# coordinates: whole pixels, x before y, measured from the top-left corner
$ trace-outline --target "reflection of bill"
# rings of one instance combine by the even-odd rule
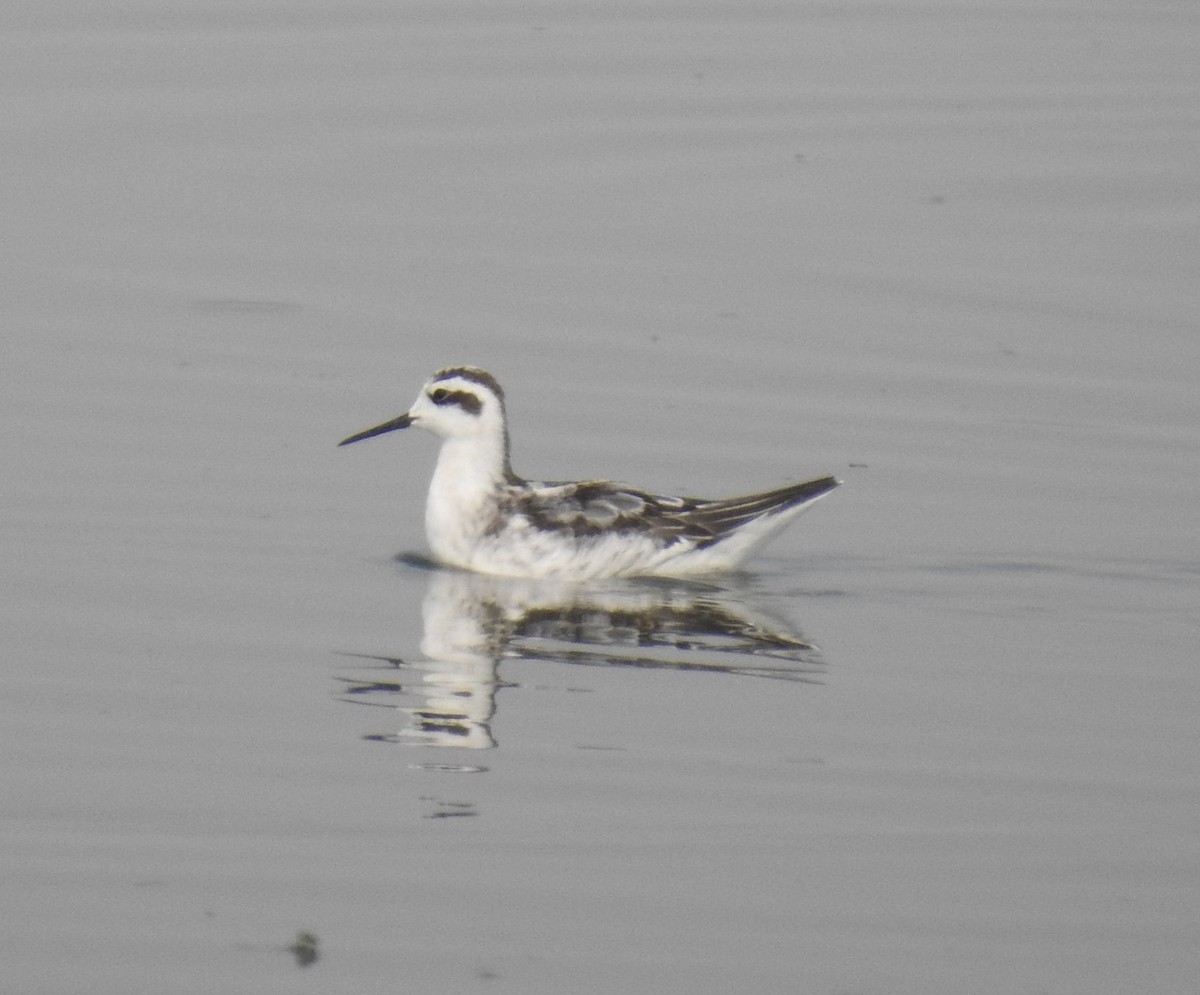
[[[432,570],[423,606],[422,662],[372,658],[391,666],[400,682],[348,679],[350,700],[394,705],[405,718],[401,729],[392,735],[371,738],[478,750],[496,745],[490,726],[495,707],[499,663],[505,656],[575,664],[701,671],[803,682],[817,682],[824,669],[817,649],[782,621],[749,604],[745,595],[732,587],[675,581],[614,581],[581,585],[505,578],[450,570]]]

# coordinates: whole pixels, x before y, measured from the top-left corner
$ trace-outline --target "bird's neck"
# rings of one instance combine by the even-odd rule
[[[468,568],[470,553],[478,539],[497,525],[498,495],[501,487],[512,478],[507,449],[507,440],[502,436],[493,438],[476,436],[467,438],[450,438],[443,441],[428,493],[426,508],[426,531],[431,550],[441,561]]]

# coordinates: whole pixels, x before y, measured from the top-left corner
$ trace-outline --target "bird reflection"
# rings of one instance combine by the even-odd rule
[[[431,569],[423,607],[422,659],[345,654],[363,662],[353,675],[340,676],[344,700],[394,708],[401,717],[397,732],[368,736],[375,740],[483,750],[497,745],[491,729],[497,691],[506,684],[499,677],[499,664],[505,657],[593,666],[648,668],[712,673],[798,682],[818,682],[824,669],[818,649],[782,620],[752,605],[737,586],[657,579],[613,581],[585,585],[505,578],[453,570]]]

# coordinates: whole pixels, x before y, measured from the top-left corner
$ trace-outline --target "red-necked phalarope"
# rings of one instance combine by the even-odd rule
[[[440,369],[425,384],[412,408],[404,415],[344,439],[339,446],[415,425],[433,432],[443,440],[426,502],[426,533],[432,553],[441,563],[478,572],[521,577],[575,580],[645,575],[688,576],[732,570],[813,502],[841,483],[826,477],[745,496],[716,500],[660,496],[609,481],[544,483],[525,480],[512,473],[503,390],[492,375],[473,366]]]

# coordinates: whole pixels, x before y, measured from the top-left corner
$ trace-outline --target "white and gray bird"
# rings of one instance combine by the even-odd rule
[[[429,378],[408,413],[344,439],[339,446],[415,425],[443,438],[427,498],[425,519],[427,539],[434,557],[445,565],[491,574],[572,581],[650,575],[687,577],[733,570],[808,506],[840,484],[833,476],[748,495],[716,500],[656,495],[611,481],[531,482],[513,474],[503,390],[492,375],[481,369],[467,366],[442,369]]]

